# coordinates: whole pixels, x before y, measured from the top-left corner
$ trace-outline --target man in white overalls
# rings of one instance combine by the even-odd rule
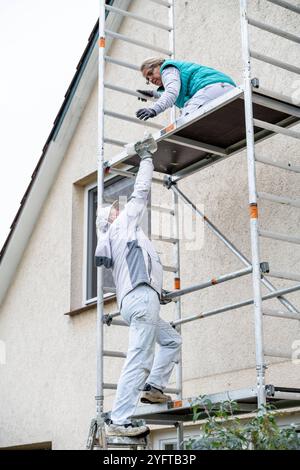
[[[107,435],[126,436],[145,436],[149,431],[148,426],[133,426],[130,417],[134,414],[140,391],[142,391],[141,401],[145,403],[164,403],[172,398],[162,392],[166,387],[175,364],[179,358],[181,346],[181,337],[178,332],[159,316],[162,287],[163,271],[159,257],[152,243],[143,231],[140,225],[143,213],[146,207],[151,186],[153,170],[152,153],[157,150],[156,144],[151,136],[135,145],[135,152],[140,156],[141,160],[132,195],[122,211],[120,212],[117,204],[100,209],[97,219],[98,243],[95,255],[97,267],[103,265],[107,268],[111,268],[116,287],[117,300],[122,318],[130,325],[127,357],[118,384],[116,396],[107,430]],[[155,354],[155,343],[159,343],[159,351]]]
[[[148,59],[143,62],[140,69],[148,84],[150,82],[157,87],[157,89],[143,90],[136,90],[145,97],[138,98],[145,101],[150,98],[158,100],[148,108],[142,108],[137,111],[136,116],[142,120],[147,120],[155,117],[174,105],[180,109],[182,117],[193,113],[208,102],[213,100],[235,88],[236,84],[229,76],[213,68],[194,63],[154,57]]]

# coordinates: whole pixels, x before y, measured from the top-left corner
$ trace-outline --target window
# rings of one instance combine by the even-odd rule
[[[175,442],[177,441],[171,441],[169,442],[165,441],[161,443],[161,449],[166,450],[176,450],[177,443]]]
[[[31,450],[29,451],[36,450],[52,450],[52,442],[41,442],[43,443],[39,443],[25,444],[7,447],[1,447],[0,450]]]
[[[86,206],[87,224],[86,249],[86,293],[85,298],[87,303],[95,301],[97,296],[97,269],[95,265],[95,260],[94,256],[97,242],[96,226],[95,226],[97,207],[97,186],[93,185],[87,188]],[[106,183],[104,191],[104,201],[106,204],[110,204],[117,199],[119,200],[121,210],[133,192],[134,182],[134,178],[126,178],[118,177]],[[111,270],[103,269],[105,294],[106,297],[111,296],[115,292],[115,288],[112,276]],[[144,217],[141,224],[144,231],[149,234],[150,230],[150,211],[145,211]]]

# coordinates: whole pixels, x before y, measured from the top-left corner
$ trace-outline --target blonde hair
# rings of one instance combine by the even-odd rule
[[[144,69],[149,69],[154,68],[158,66],[160,66],[164,63],[166,59],[165,58],[157,57],[152,57],[143,61],[140,67],[140,71],[143,72]]]

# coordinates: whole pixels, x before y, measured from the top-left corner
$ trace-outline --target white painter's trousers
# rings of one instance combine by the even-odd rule
[[[222,95],[235,88],[234,86],[228,83],[223,83],[218,83],[206,86],[200,90],[189,100],[185,104],[180,115],[185,116],[194,112],[202,106],[209,101],[213,100]]]
[[[129,344],[127,356],[118,384],[116,396],[111,415],[112,423],[121,425],[130,423],[130,418],[134,413],[138,400],[140,392],[146,382],[155,387],[163,390],[167,384],[175,364],[180,359],[181,337],[178,332],[159,316],[160,306],[158,295],[154,289],[144,284],[137,287],[123,298],[121,312],[124,320],[130,325],[129,334]],[[155,355],[155,343],[159,344],[159,349]]]

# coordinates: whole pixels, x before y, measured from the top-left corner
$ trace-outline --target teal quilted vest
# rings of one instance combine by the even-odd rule
[[[168,66],[174,66],[180,71],[181,87],[179,95],[175,103],[178,108],[183,108],[185,104],[196,92],[205,87],[212,84],[222,82],[228,83],[234,86],[237,86],[230,77],[212,68],[189,62],[185,62],[173,60],[166,60],[162,65],[160,69],[160,73]],[[164,87],[160,87],[157,91],[163,91]]]

